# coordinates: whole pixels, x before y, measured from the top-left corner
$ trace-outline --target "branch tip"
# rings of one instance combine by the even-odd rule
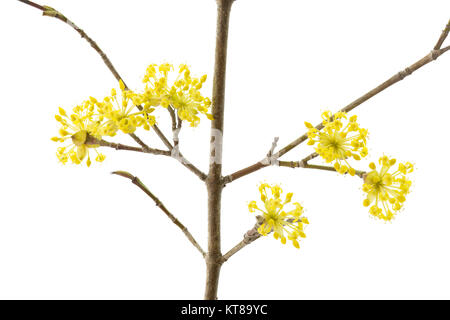
[[[207,256],[205,252],[192,235],[184,225],[167,209],[164,205],[142,182],[139,178],[126,171],[115,171],[111,173],[117,175],[127,178],[131,180],[131,182],[141,189],[144,193],[152,199],[157,207],[184,233],[187,238],[192,244],[202,255],[203,257]]]

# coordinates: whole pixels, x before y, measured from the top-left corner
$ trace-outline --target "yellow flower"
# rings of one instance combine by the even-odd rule
[[[183,64],[179,66],[179,70],[177,78],[169,83],[169,72],[173,70],[173,65],[165,63],[160,65],[153,64],[148,67],[143,80],[146,86],[142,94],[136,95],[135,100],[138,104],[142,104],[146,108],[160,106],[167,108],[170,106],[174,108],[179,118],[190,123],[191,126],[197,126],[200,121],[198,114],[205,114],[208,119],[212,119],[212,115],[208,111],[212,103],[209,98],[202,96],[200,90],[206,80],[206,74],[199,78],[195,78],[191,77],[189,68]]]
[[[406,178],[406,174],[413,172],[413,166],[410,162],[404,163],[400,163],[396,171],[392,173],[387,172],[396,164],[396,159],[390,159],[385,155],[378,160],[381,167],[379,171],[376,170],[376,165],[372,162],[369,166],[371,170],[365,177],[363,187],[363,191],[367,193],[367,197],[363,202],[364,206],[368,207],[373,203],[369,211],[371,215],[386,221],[390,221],[398,211],[402,208],[405,201],[405,196],[409,191],[412,182]]]
[[[347,114],[343,112],[337,112],[332,120],[332,115],[330,111],[327,111],[322,114],[324,128],[320,131],[315,128],[309,123],[305,121],[305,125],[308,129],[308,145],[315,145],[317,142],[316,151],[327,163],[334,162],[334,167],[336,171],[342,174],[347,172],[352,176],[356,173],[347,160],[352,157],[355,160],[360,160],[368,154],[366,143],[368,133],[367,129],[360,128],[357,122],[357,115],[350,117],[347,121]]]
[[[60,123],[61,127],[59,131],[59,137],[54,137],[50,140],[63,143],[68,142],[70,143],[58,148],[56,154],[61,163],[66,164],[70,159],[73,164],[80,164],[85,158],[88,168],[91,164],[89,153],[89,149],[94,149],[98,156],[97,156],[96,160],[100,162],[104,160],[104,155],[99,154],[96,149],[100,145],[94,144],[96,140],[100,140],[101,138],[99,127],[100,122],[96,119],[96,115],[94,113],[94,105],[92,101],[87,101],[82,104],[73,108],[73,113],[69,117],[63,108],[59,108],[59,114],[55,115],[55,119]]]
[[[154,110],[154,108],[146,107],[142,110],[138,110],[136,106],[140,104],[139,99],[135,93],[126,89],[122,81],[120,81],[121,98],[117,96],[117,91],[114,89],[111,90],[111,96],[106,96],[102,102],[98,102],[95,98],[90,98],[97,107],[100,122],[104,121],[101,126],[101,134],[105,136],[114,136],[119,129],[123,132],[127,134],[135,132],[135,129],[142,126],[145,130],[150,130],[150,127],[156,123],[154,116],[150,115]]]
[[[275,239],[280,239],[282,244],[286,243],[287,239],[292,241],[294,247],[299,248],[298,238],[306,238],[304,231],[304,224],[309,224],[308,218],[302,217],[304,209],[298,202],[293,203],[294,208],[292,210],[288,211],[283,210],[286,205],[291,202],[293,194],[289,192],[286,196],[284,202],[281,198],[282,190],[279,185],[269,185],[264,183],[260,185],[259,189],[261,196],[261,200],[264,204],[264,208],[260,209],[255,201],[251,201],[248,206],[250,212],[260,211],[262,214],[263,221],[258,231],[261,235],[265,236],[272,232]],[[270,194],[266,191],[270,189]]]

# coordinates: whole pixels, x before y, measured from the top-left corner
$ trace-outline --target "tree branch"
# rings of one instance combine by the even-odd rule
[[[65,23],[79,33],[81,37],[85,39],[100,56],[117,81],[123,81],[126,90],[130,90],[127,85],[105,53],[97,44],[94,40],[87,35],[82,29],[77,26],[60,12],[53,8],[46,6],[42,6],[31,1],[21,0],[17,0],[42,11],[44,16],[54,17]],[[119,144],[107,143],[103,146],[118,148],[118,150],[127,150],[148,153],[170,155],[173,149],[172,145],[156,124],[152,126],[152,127],[157,135],[169,150],[168,154],[164,151],[157,149],[153,149],[149,147],[140,139],[135,134],[131,134],[132,138],[141,145],[142,149],[126,146]],[[181,153],[178,153],[177,158],[182,164],[195,174],[204,182],[206,178],[206,174],[201,171],[181,155]],[[142,111],[142,106],[138,105],[137,108]]]
[[[95,140],[91,141],[87,141],[86,144],[98,144],[103,147],[108,147],[113,148],[117,150],[123,150],[139,152],[152,154],[156,155],[160,155],[169,156],[171,155],[170,151],[163,150],[146,147],[138,147],[130,146],[118,143],[114,143],[103,140],[103,139],[99,141],[95,139]]]
[[[316,165],[305,163],[302,161],[279,161],[279,166],[284,167],[294,168],[298,168],[315,169],[328,171],[337,172],[335,168],[330,166]],[[366,172],[358,170],[355,170],[355,175],[360,176],[358,177],[363,178],[366,173]],[[348,173],[347,171],[346,174]]]
[[[140,138],[133,133],[128,134],[144,149],[151,149],[148,145],[143,142]]]
[[[173,148],[172,144],[171,144],[167,138],[159,128],[156,124],[152,126],[152,127],[160,139],[169,150],[172,150]]]
[[[442,32],[434,48],[434,50],[438,50],[441,49],[442,45],[447,37],[450,31],[450,18],[446,26]]]
[[[118,143],[109,142],[109,141],[95,139],[94,137],[88,136],[86,143],[88,145],[99,145],[103,147],[109,147],[117,150],[121,150],[132,151],[151,154],[167,156],[175,159],[182,163],[183,165],[196,175],[203,181],[207,180],[206,179],[206,174],[201,171],[187,160],[181,153],[175,154],[171,151],[152,148],[149,147],[137,137],[132,134],[130,135],[135,138],[135,139],[142,147],[136,147],[122,144]]]
[[[19,1],[26,4],[38,9],[42,11],[46,10],[45,9],[44,7],[40,5],[30,1],[24,0],[17,0]]]
[[[181,120],[176,113],[174,108],[171,106],[170,105],[167,109],[170,115],[172,123],[173,144],[174,148],[179,148],[179,135],[181,128]]]
[[[365,94],[341,109],[340,112],[350,112],[358,106],[394,84],[402,80],[406,77],[425,65],[433,61],[446,52],[450,50],[450,46],[440,49],[441,46],[450,32],[450,20],[446,27],[441,34],[435,48],[430,53],[408,67],[394,75],[390,78]],[[260,161],[242,169],[237,171],[229,175],[224,178],[225,183],[233,181],[268,166],[269,164]],[[308,137],[306,133],[293,141],[283,148],[276,154],[278,158],[287,153],[308,139]],[[319,123],[315,128],[320,131],[323,127],[323,124]]]
[[[173,223],[184,233],[187,238],[201,254],[204,258],[207,255],[189,231],[164,205],[141,181],[138,177],[134,176],[127,172],[123,171],[116,171],[111,173],[117,175],[118,175],[131,180],[131,182],[137,186],[145,193],[155,202],[156,206],[160,208]]]
[[[258,229],[261,225],[263,221],[263,219],[261,216],[257,216],[257,222],[252,229],[248,230],[244,235],[243,240],[241,241],[231,249],[225,254],[223,255],[221,260],[221,264],[225,263],[229,258],[242,249],[259,238],[261,237],[261,235],[258,231]]]
[[[42,11],[44,16],[52,17],[57,19],[65,23],[75,30],[80,36],[88,42],[91,46],[100,56],[105,64],[111,72],[117,81],[123,80],[122,81],[128,90],[128,88],[124,81],[107,56],[100,48],[95,41],[86,34],[85,31],[80,28],[60,12],[53,8],[48,6],[42,6],[31,1],[19,0],[21,2],[36,8]]]

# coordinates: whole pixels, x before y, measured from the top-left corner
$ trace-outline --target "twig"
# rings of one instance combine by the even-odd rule
[[[403,79],[425,65],[433,61],[446,52],[450,50],[450,46],[440,49],[440,47],[450,32],[450,20],[446,27],[442,32],[438,41],[435,47],[439,47],[439,49],[434,49],[428,54],[410,66],[399,72],[390,78],[351,103],[340,110],[343,112],[349,112],[355,108],[384,90]],[[237,171],[225,177],[224,179],[227,183],[235,180],[268,166],[269,165],[260,161],[245,168]],[[306,133],[301,136],[280,150],[277,154],[280,157],[287,153],[305,141],[306,141],[308,137]],[[323,127],[323,124],[319,123],[315,128],[320,131]]]
[[[163,150],[146,147],[135,147],[122,144],[118,143],[114,143],[103,140],[98,141],[98,140],[94,141],[85,143],[88,144],[98,144],[103,147],[108,147],[113,148],[117,150],[123,150],[139,152],[152,154],[157,155],[171,156],[170,151]]]
[[[143,142],[140,138],[133,133],[128,134],[144,149],[151,149],[148,145]]]
[[[434,50],[438,50],[442,48],[441,47],[443,43],[447,37],[450,31],[450,19],[448,23],[442,32],[434,48]]]
[[[201,254],[204,258],[206,256],[205,252],[185,226],[176,218],[152,192],[143,184],[139,178],[127,172],[123,171],[116,171],[111,173],[117,175],[127,178],[131,180],[131,182],[137,186],[145,193],[155,202],[156,206],[160,208],[173,223],[184,233],[187,238]]]
[[[446,47],[441,49],[441,52],[444,53],[450,50],[450,46],[448,46]]]
[[[252,229],[248,230],[244,235],[243,240],[241,241],[231,249],[225,254],[222,257],[221,262],[222,264],[228,260],[229,258],[242,249],[259,238],[261,237],[261,235],[258,231],[258,229],[261,225],[263,221],[263,219],[261,216],[257,216],[257,222]]]
[[[178,148],[179,146],[179,133],[180,129],[178,126],[179,124],[177,120],[177,116],[173,107],[171,106],[170,105],[167,109],[171,117],[172,124],[172,128],[174,148]]]
[[[177,129],[181,129],[182,125],[182,120],[177,114]]]
[[[19,1],[29,5],[40,10],[44,11],[45,9],[44,7],[40,5],[30,1],[24,0],[17,0]]]
[[[273,142],[272,143],[271,149],[269,151],[267,155],[268,158],[271,158],[273,155],[275,149],[279,140],[279,137],[275,137]]]
[[[173,147],[172,145],[163,133],[156,124],[152,126],[155,132],[168,149],[171,150],[173,149]]]
[[[196,175],[203,181],[206,181],[207,177],[207,176],[204,172],[199,169],[185,158],[178,149],[173,148],[172,151],[169,151],[172,158],[178,160],[181,164],[187,168]]]
[[[175,156],[172,151],[150,148],[137,137],[136,141],[140,141],[141,147],[137,147],[106,141],[102,139],[100,141],[92,137],[88,136],[86,144],[91,145],[99,145],[103,147],[109,147],[117,150],[121,150],[132,151],[151,154],[158,155],[168,156],[169,157],[174,158],[183,164],[187,168],[196,175],[203,181],[205,181],[207,176],[201,171],[187,160],[181,153],[178,153],[178,156]]]
[[[85,31],[80,28],[60,12],[53,8],[48,6],[42,6],[31,1],[27,1],[19,0],[20,1],[31,6],[41,10],[44,16],[52,17],[57,19],[65,23],[75,30],[79,35],[87,41],[91,46],[100,56],[105,64],[111,72],[117,81],[123,80],[122,81],[128,90],[128,88],[124,81],[107,56],[100,48],[95,41],[86,34]]]
[[[337,172],[334,167],[318,165],[310,164],[307,162],[319,156],[320,155],[315,152],[314,152],[303,159],[299,161],[278,161],[278,166],[284,167],[295,168],[317,169],[319,170],[332,171]],[[355,175],[357,175],[362,178],[363,178],[366,173],[367,172],[356,170],[355,171]]]
[[[328,171],[337,172],[335,168],[330,166],[317,165],[309,164],[305,164],[301,161],[279,161],[279,166],[284,167],[294,168],[298,168],[315,169]],[[355,175],[360,176],[358,177],[363,178],[366,173],[367,172],[356,170],[355,171]],[[346,174],[348,173],[347,171]]]
[[[31,1],[21,0],[17,0],[21,2],[43,11],[43,15],[56,18],[65,23],[79,33],[81,37],[85,39],[101,57],[104,63],[115,77],[117,81],[121,81],[124,83],[125,89],[129,90],[127,85],[105,53],[97,44],[94,40],[87,35],[82,29],[77,26],[60,12],[53,8],[46,6],[42,6]],[[148,153],[170,155],[173,149],[172,145],[156,124],[152,126],[152,127],[157,135],[169,150],[168,154],[164,151],[150,148],[135,135],[131,135],[134,140],[142,146],[142,150],[138,148],[130,147],[117,150],[128,150]],[[204,182],[206,178],[206,174],[201,171],[186,159],[179,153],[177,159],[187,168],[195,174]],[[137,108],[142,111],[142,106],[138,105]],[[124,147],[124,145],[116,144],[112,144],[121,146],[119,147]],[[104,146],[110,146],[109,144]]]
[[[279,162],[278,157],[279,159],[278,153],[274,153],[276,147],[279,139],[279,137],[275,137],[270,150],[268,152],[264,159],[257,163],[266,166],[271,165],[275,165],[277,166]],[[224,177],[223,176],[222,183],[225,187],[226,185],[227,184],[232,181],[233,176],[232,175],[228,175]]]
[[[170,105],[167,109],[170,115],[172,124],[172,131],[174,131],[177,127],[177,121],[174,108],[171,106]]]
[[[315,152],[313,152],[313,153],[309,155],[300,161],[303,162],[305,164],[309,163],[307,162],[319,156],[319,154]]]
[[[175,157],[171,151],[152,148],[148,147],[142,142],[145,145],[141,147],[137,147],[106,141],[102,139],[100,141],[92,137],[88,137],[86,144],[95,145],[99,145],[103,147],[109,147],[117,150],[121,150],[132,151],[151,154],[158,155],[168,156],[169,157],[174,158],[183,164],[187,168],[196,175],[203,181],[205,181],[207,176],[201,171],[187,160],[181,153],[177,153],[180,155]]]

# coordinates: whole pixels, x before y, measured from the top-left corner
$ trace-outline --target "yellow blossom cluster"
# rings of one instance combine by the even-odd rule
[[[55,115],[55,119],[60,123],[61,127],[59,131],[60,137],[53,137],[52,140],[56,142],[65,142],[70,139],[70,144],[58,148],[57,152],[57,156],[61,163],[66,164],[70,158],[72,164],[81,164],[86,157],[86,163],[88,167],[92,164],[89,154],[89,149],[94,149],[97,154],[95,160],[101,162],[105,159],[104,155],[97,152],[99,146],[98,142],[105,136],[115,136],[119,130],[125,133],[133,133],[137,127],[142,127],[148,131],[155,122],[155,117],[149,114],[154,110],[150,109],[138,110],[133,101],[135,94],[127,90],[122,81],[119,82],[121,93],[119,98],[115,89],[110,90],[112,95],[105,97],[101,103],[93,97],[79,105],[73,108],[73,113],[69,116],[63,108],[59,107],[59,114]]]
[[[337,112],[333,117],[331,111],[327,111],[322,114],[323,124],[324,128],[319,131],[308,122],[305,122],[305,125],[308,129],[308,145],[317,145],[315,149],[318,154],[328,163],[334,162],[334,167],[336,171],[342,174],[348,173],[353,176],[356,170],[351,166],[347,160],[351,158],[355,160],[360,160],[368,154],[368,150],[366,146],[368,133],[367,129],[361,128],[357,122],[357,116],[353,115],[348,120],[346,112]]]
[[[105,136],[115,136],[119,131],[128,134],[134,133],[139,126],[148,131],[157,122],[153,113],[157,106],[174,108],[179,118],[188,122],[193,126],[197,126],[200,120],[198,113],[206,114],[207,118],[212,119],[212,115],[208,113],[211,103],[210,99],[201,95],[200,90],[206,80],[206,74],[199,78],[191,77],[189,68],[185,65],[180,65],[178,76],[170,86],[168,82],[169,72],[174,69],[172,65],[164,63],[158,66],[153,64],[148,67],[144,78],[145,90],[141,93],[136,93],[126,88],[123,82],[119,80],[120,94],[113,88],[110,95],[99,101],[95,98],[91,97],[80,105],[73,108],[73,113],[69,117],[64,109],[59,108],[59,113],[55,117],[60,124],[60,136],[51,138],[56,142],[62,142],[71,141],[68,145],[58,148],[57,155],[58,159],[64,164],[70,160],[75,164],[79,164],[86,158],[86,163],[89,167],[92,163],[89,154],[89,149],[95,149],[99,146],[98,142]],[[101,162],[105,159],[104,155],[98,153],[96,160]]]
[[[149,107],[144,107],[141,111],[137,107],[138,103],[135,103],[138,99],[136,94],[130,90],[126,90],[125,86],[122,81],[119,81],[121,93],[119,98],[117,92],[114,88],[111,91],[111,95],[104,98],[103,102],[98,102],[96,99],[91,97],[91,99],[96,105],[99,117],[98,119],[102,124],[102,135],[114,136],[117,132],[119,130],[126,134],[134,133],[137,127],[142,127],[147,130],[157,122],[153,115],[149,115],[156,109]]]
[[[178,75],[173,81],[169,82],[169,72],[173,70],[173,65],[165,63],[160,65],[152,64],[148,67],[145,75],[143,79],[145,86],[144,92],[135,96],[135,101],[147,108],[161,106],[165,108],[172,107],[176,111],[179,118],[190,123],[190,125],[194,127],[198,125],[200,121],[199,114],[204,114],[208,119],[212,120],[212,115],[208,112],[211,105],[210,99],[202,95],[200,91],[208,76],[204,75],[199,78],[191,77],[191,73],[187,65],[181,64],[178,69]]]
[[[382,156],[379,160],[381,167],[378,171],[376,168],[376,164],[372,162],[369,166],[372,171],[368,172],[364,179],[363,191],[367,193],[367,197],[362,203],[367,207],[371,205],[369,213],[376,217],[389,222],[402,207],[405,201],[405,196],[409,191],[412,182],[406,178],[406,174],[413,172],[413,166],[410,162],[398,163],[397,170],[391,173],[389,171],[396,163],[396,159],[391,159],[386,156]]]
[[[101,139],[100,128],[100,124],[95,113],[95,105],[89,100],[73,108],[73,112],[69,117],[63,108],[59,107],[59,112],[54,118],[60,123],[59,136],[51,138],[54,142],[70,142],[64,146],[58,148],[56,153],[57,157],[61,163],[66,164],[69,160],[75,164],[80,164],[85,158],[88,167],[92,164],[89,153],[89,149],[94,149],[97,154],[95,161],[102,162],[106,157],[102,154],[98,153],[96,149],[99,145],[94,142]],[[90,137],[91,139],[93,143],[88,143]]]
[[[348,162],[352,158],[359,161],[369,153],[366,145],[367,141],[368,131],[359,126],[356,115],[352,116],[347,119],[347,114],[343,112],[338,112],[333,116],[329,110],[322,114],[323,123],[322,121],[323,128],[319,130],[306,121],[305,124],[308,129],[308,145],[316,145],[315,151],[328,163],[334,162],[334,169],[338,172],[342,174],[348,173],[353,176],[356,172]],[[361,172],[358,174],[364,178],[363,191],[368,194],[363,203],[366,207],[370,207],[370,214],[385,221],[389,221],[394,218],[395,214],[402,208],[405,201],[405,196],[409,191],[412,182],[406,178],[406,174],[413,172],[413,166],[410,162],[398,164],[397,170],[391,174],[389,171],[395,164],[396,160],[383,156],[378,160],[381,167],[379,171],[376,170],[376,165],[372,162],[369,166],[371,171],[367,173]]]
[[[292,241],[294,247],[299,248],[298,238],[306,238],[304,231],[304,224],[309,224],[308,219],[302,216],[304,210],[300,203],[296,202],[293,203],[294,209],[287,211],[284,207],[291,202],[293,193],[287,193],[285,198],[283,201],[281,197],[283,191],[279,185],[273,185],[271,186],[266,183],[264,183],[259,186],[259,191],[261,195],[261,201],[265,204],[262,210],[257,205],[256,201],[251,201],[248,206],[250,212],[260,211],[262,213],[263,221],[258,230],[261,235],[265,236],[272,232],[275,239],[280,239],[282,244],[286,243],[287,239]],[[270,189],[270,195],[268,192]]]

